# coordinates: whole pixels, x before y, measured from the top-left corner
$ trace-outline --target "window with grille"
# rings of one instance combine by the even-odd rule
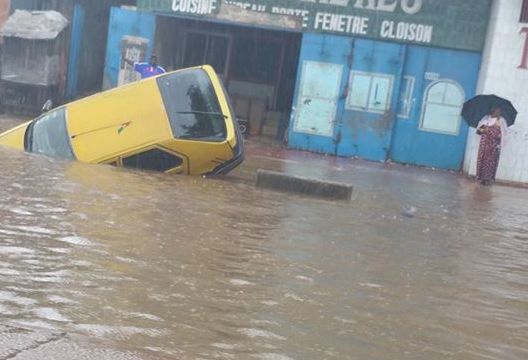
[[[465,100],[465,96],[464,91],[458,83],[450,80],[442,80],[433,83],[428,87],[425,93],[421,120],[420,125],[420,130],[457,136],[460,130],[461,120],[460,114]]]

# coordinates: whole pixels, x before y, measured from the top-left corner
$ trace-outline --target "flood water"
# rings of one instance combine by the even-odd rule
[[[314,166],[309,171],[335,179],[352,181],[356,189],[351,203],[327,201],[254,189],[248,175],[258,166],[281,167],[296,173],[307,169],[295,161],[277,165],[274,161],[256,157],[227,180],[210,180],[136,172],[106,167],[56,161],[0,148],[0,323],[57,330],[110,342],[121,348],[153,355],[161,359],[369,359],[386,360],[415,359],[475,359],[528,360],[528,190],[498,187],[483,189],[459,177],[414,170],[388,170],[369,166],[353,168]]]

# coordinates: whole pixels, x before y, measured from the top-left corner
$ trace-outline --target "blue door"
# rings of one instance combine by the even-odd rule
[[[106,54],[104,78],[104,88],[111,88],[129,82],[136,80],[137,76],[129,65],[123,61],[125,57],[132,61],[143,61],[149,57],[153,49],[153,41],[155,33],[156,21],[156,16],[151,13],[141,12],[119,8],[112,8],[111,12],[108,36],[108,41]]]
[[[307,33],[303,35],[295,97],[293,101],[294,106],[289,133],[289,147],[333,154],[337,153],[337,144],[336,137],[338,133],[339,120],[344,107],[343,94],[345,90],[347,67],[352,40],[344,37]]]
[[[350,68],[347,74],[347,87],[344,110],[338,135],[338,155],[347,156],[357,156],[368,160],[383,161],[388,159],[394,123],[401,78],[406,49],[404,45],[369,40],[355,39],[349,62]]]
[[[476,86],[481,58],[480,54],[461,51],[428,48],[409,46],[402,80],[396,125],[394,129],[391,157],[396,162],[446,169],[460,170],[463,162],[467,139],[468,127],[459,115],[464,101],[474,95]]]

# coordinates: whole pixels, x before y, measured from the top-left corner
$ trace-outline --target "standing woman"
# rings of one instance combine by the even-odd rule
[[[483,185],[490,185],[494,181],[498,166],[501,150],[504,145],[507,132],[507,124],[505,120],[501,115],[501,108],[495,107],[491,110],[490,114],[485,116],[479,123],[477,127],[477,134],[481,136],[478,155],[477,170],[477,178],[481,183]]]

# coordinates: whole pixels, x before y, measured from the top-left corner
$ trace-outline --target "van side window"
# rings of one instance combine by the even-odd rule
[[[167,152],[157,149],[152,149],[147,151],[127,157],[123,158],[122,161],[124,167],[129,167],[133,168],[164,172],[182,165],[182,159]]]
[[[25,150],[32,153],[44,154],[45,155],[73,160],[75,159],[66,125],[66,111],[63,107],[45,114],[33,121],[26,131],[25,138]]]

